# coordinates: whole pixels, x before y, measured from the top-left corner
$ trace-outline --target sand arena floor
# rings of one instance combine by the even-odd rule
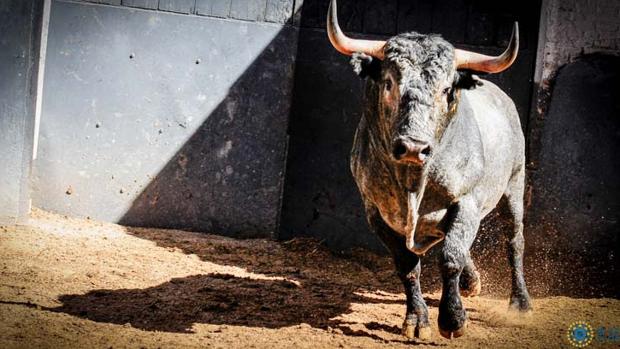
[[[389,258],[359,251],[346,258],[332,254],[315,241],[300,239],[282,243],[265,240],[236,240],[218,236],[170,230],[131,228],[88,220],[72,219],[36,210],[29,226],[0,227],[0,348],[316,348],[379,348],[431,347],[468,348],[570,348],[565,336],[570,322],[585,320],[594,328],[601,326],[620,326],[620,301],[612,299],[578,299],[563,297],[534,298],[535,312],[528,316],[517,316],[507,311],[507,299],[485,296],[483,283],[483,296],[464,300],[469,316],[469,324],[466,336],[450,341],[439,336],[436,323],[439,293],[425,294],[433,327],[433,339],[425,342],[405,339],[399,334],[404,312],[404,295]],[[595,340],[589,347],[602,348],[618,348],[620,342],[599,342]]]

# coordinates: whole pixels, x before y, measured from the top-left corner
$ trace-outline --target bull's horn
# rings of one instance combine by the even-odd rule
[[[455,63],[457,69],[467,69],[479,72],[494,73],[499,73],[509,68],[516,59],[519,47],[519,35],[518,22],[515,22],[514,25],[511,39],[507,49],[500,55],[495,57],[459,49],[455,49]]]
[[[385,41],[368,40],[352,39],[348,37],[342,32],[337,20],[337,7],[336,0],[331,0],[327,17],[327,31],[330,41],[336,50],[344,54],[349,56],[356,52],[363,53],[376,58],[380,60],[384,60],[384,51]]]

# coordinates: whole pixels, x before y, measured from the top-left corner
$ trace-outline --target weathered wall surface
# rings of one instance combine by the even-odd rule
[[[601,53],[616,55],[620,52],[620,2],[613,0],[544,0],[541,15],[538,51],[534,81],[536,88],[530,121],[529,148],[530,167],[535,168],[538,162],[538,158],[541,147],[540,143],[542,126],[547,109],[553,80],[559,68],[566,64],[574,61],[584,54]]]
[[[297,42],[297,29],[284,23],[293,16],[291,1],[161,1],[100,1],[106,4],[54,1],[51,12],[39,155],[35,170],[34,205],[52,211],[136,225],[190,229],[239,236],[270,236],[277,228],[287,140],[287,128]]]
[[[620,293],[620,287],[617,282],[620,272],[618,268],[620,193],[618,182],[620,175],[618,151],[620,147],[620,90],[617,83],[620,71],[620,1],[565,1],[547,0],[541,18],[539,56],[537,64],[535,106],[530,116],[529,151],[530,196],[526,224],[526,261],[539,277],[538,283],[552,293],[617,297]]]
[[[334,249],[346,249],[353,246],[361,246],[380,251],[384,248],[368,229],[359,194],[349,170],[349,154],[354,133],[360,117],[363,82],[353,72],[346,57],[342,56],[331,47],[325,31],[325,18],[329,1],[305,0],[301,8],[299,46],[297,58],[294,97],[289,130],[290,140],[286,182],[283,201],[281,237],[286,238],[301,235],[311,236],[323,240]],[[521,42],[519,57],[514,66],[505,73],[486,77],[501,86],[515,101],[525,129],[530,103],[538,27],[538,3],[534,2],[531,7],[526,9],[518,4],[483,1],[386,1],[382,2],[338,0],[340,23],[344,30],[352,35],[385,37],[412,30],[424,33],[438,33],[457,46],[485,53],[497,54],[504,49],[510,37],[513,21],[518,20],[520,24]]]
[[[203,16],[234,19],[248,21],[279,23],[285,23],[291,20],[293,13],[294,0],[74,0],[78,1],[103,4],[146,9],[185,14],[195,14]]]
[[[26,217],[29,212],[29,180],[34,134],[36,89],[39,41],[43,8],[43,1],[29,0],[5,0],[0,3],[0,168],[0,224],[11,224]]]
[[[558,68],[584,54],[596,53],[617,53],[620,49],[620,4],[616,1],[584,0],[546,0],[542,15],[544,30],[541,35],[544,48],[541,56],[542,62],[542,80],[547,80],[552,77]]]
[[[620,295],[618,256],[620,225],[620,154],[620,89],[617,82],[620,78],[620,57],[598,56],[585,57],[562,68],[556,78],[541,137],[540,162],[537,170],[531,173],[533,193],[526,228],[529,264],[532,269],[540,269],[540,275],[553,275],[540,281],[556,293],[564,294],[568,293],[615,296]]]

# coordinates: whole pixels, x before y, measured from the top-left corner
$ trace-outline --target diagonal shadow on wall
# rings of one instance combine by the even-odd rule
[[[291,26],[284,27],[230,88],[226,96],[210,114],[204,118],[204,122],[139,194],[119,222],[124,225],[172,228],[211,232],[238,237],[274,236],[277,226],[287,144],[286,132],[292,91],[294,58],[297,46],[297,29]]]

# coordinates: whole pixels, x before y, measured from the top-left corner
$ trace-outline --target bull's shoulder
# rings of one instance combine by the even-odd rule
[[[524,138],[516,108],[513,102],[499,87],[488,81],[484,81],[482,86],[470,91],[463,91],[460,108],[462,107],[461,114],[474,125],[477,130],[475,138],[478,145],[477,156],[481,161],[475,163],[480,175],[474,191],[481,204],[486,207],[494,207],[504,191],[506,184],[517,168],[521,168],[524,163]],[[468,132],[470,140],[474,132]]]
[[[523,161],[525,144],[523,132],[518,112],[514,103],[510,97],[496,85],[489,81],[483,80],[483,85],[473,90],[463,91],[462,100],[466,104],[478,127],[487,157],[491,157],[499,161],[509,163],[511,159],[517,162]]]
[[[513,131],[521,131],[520,119],[514,102],[503,90],[491,81],[484,80],[480,80],[483,84],[474,89],[462,91],[462,99],[467,101],[471,108],[475,113],[482,125],[492,123],[493,120],[486,120],[480,118],[489,117],[501,121],[505,120]]]

